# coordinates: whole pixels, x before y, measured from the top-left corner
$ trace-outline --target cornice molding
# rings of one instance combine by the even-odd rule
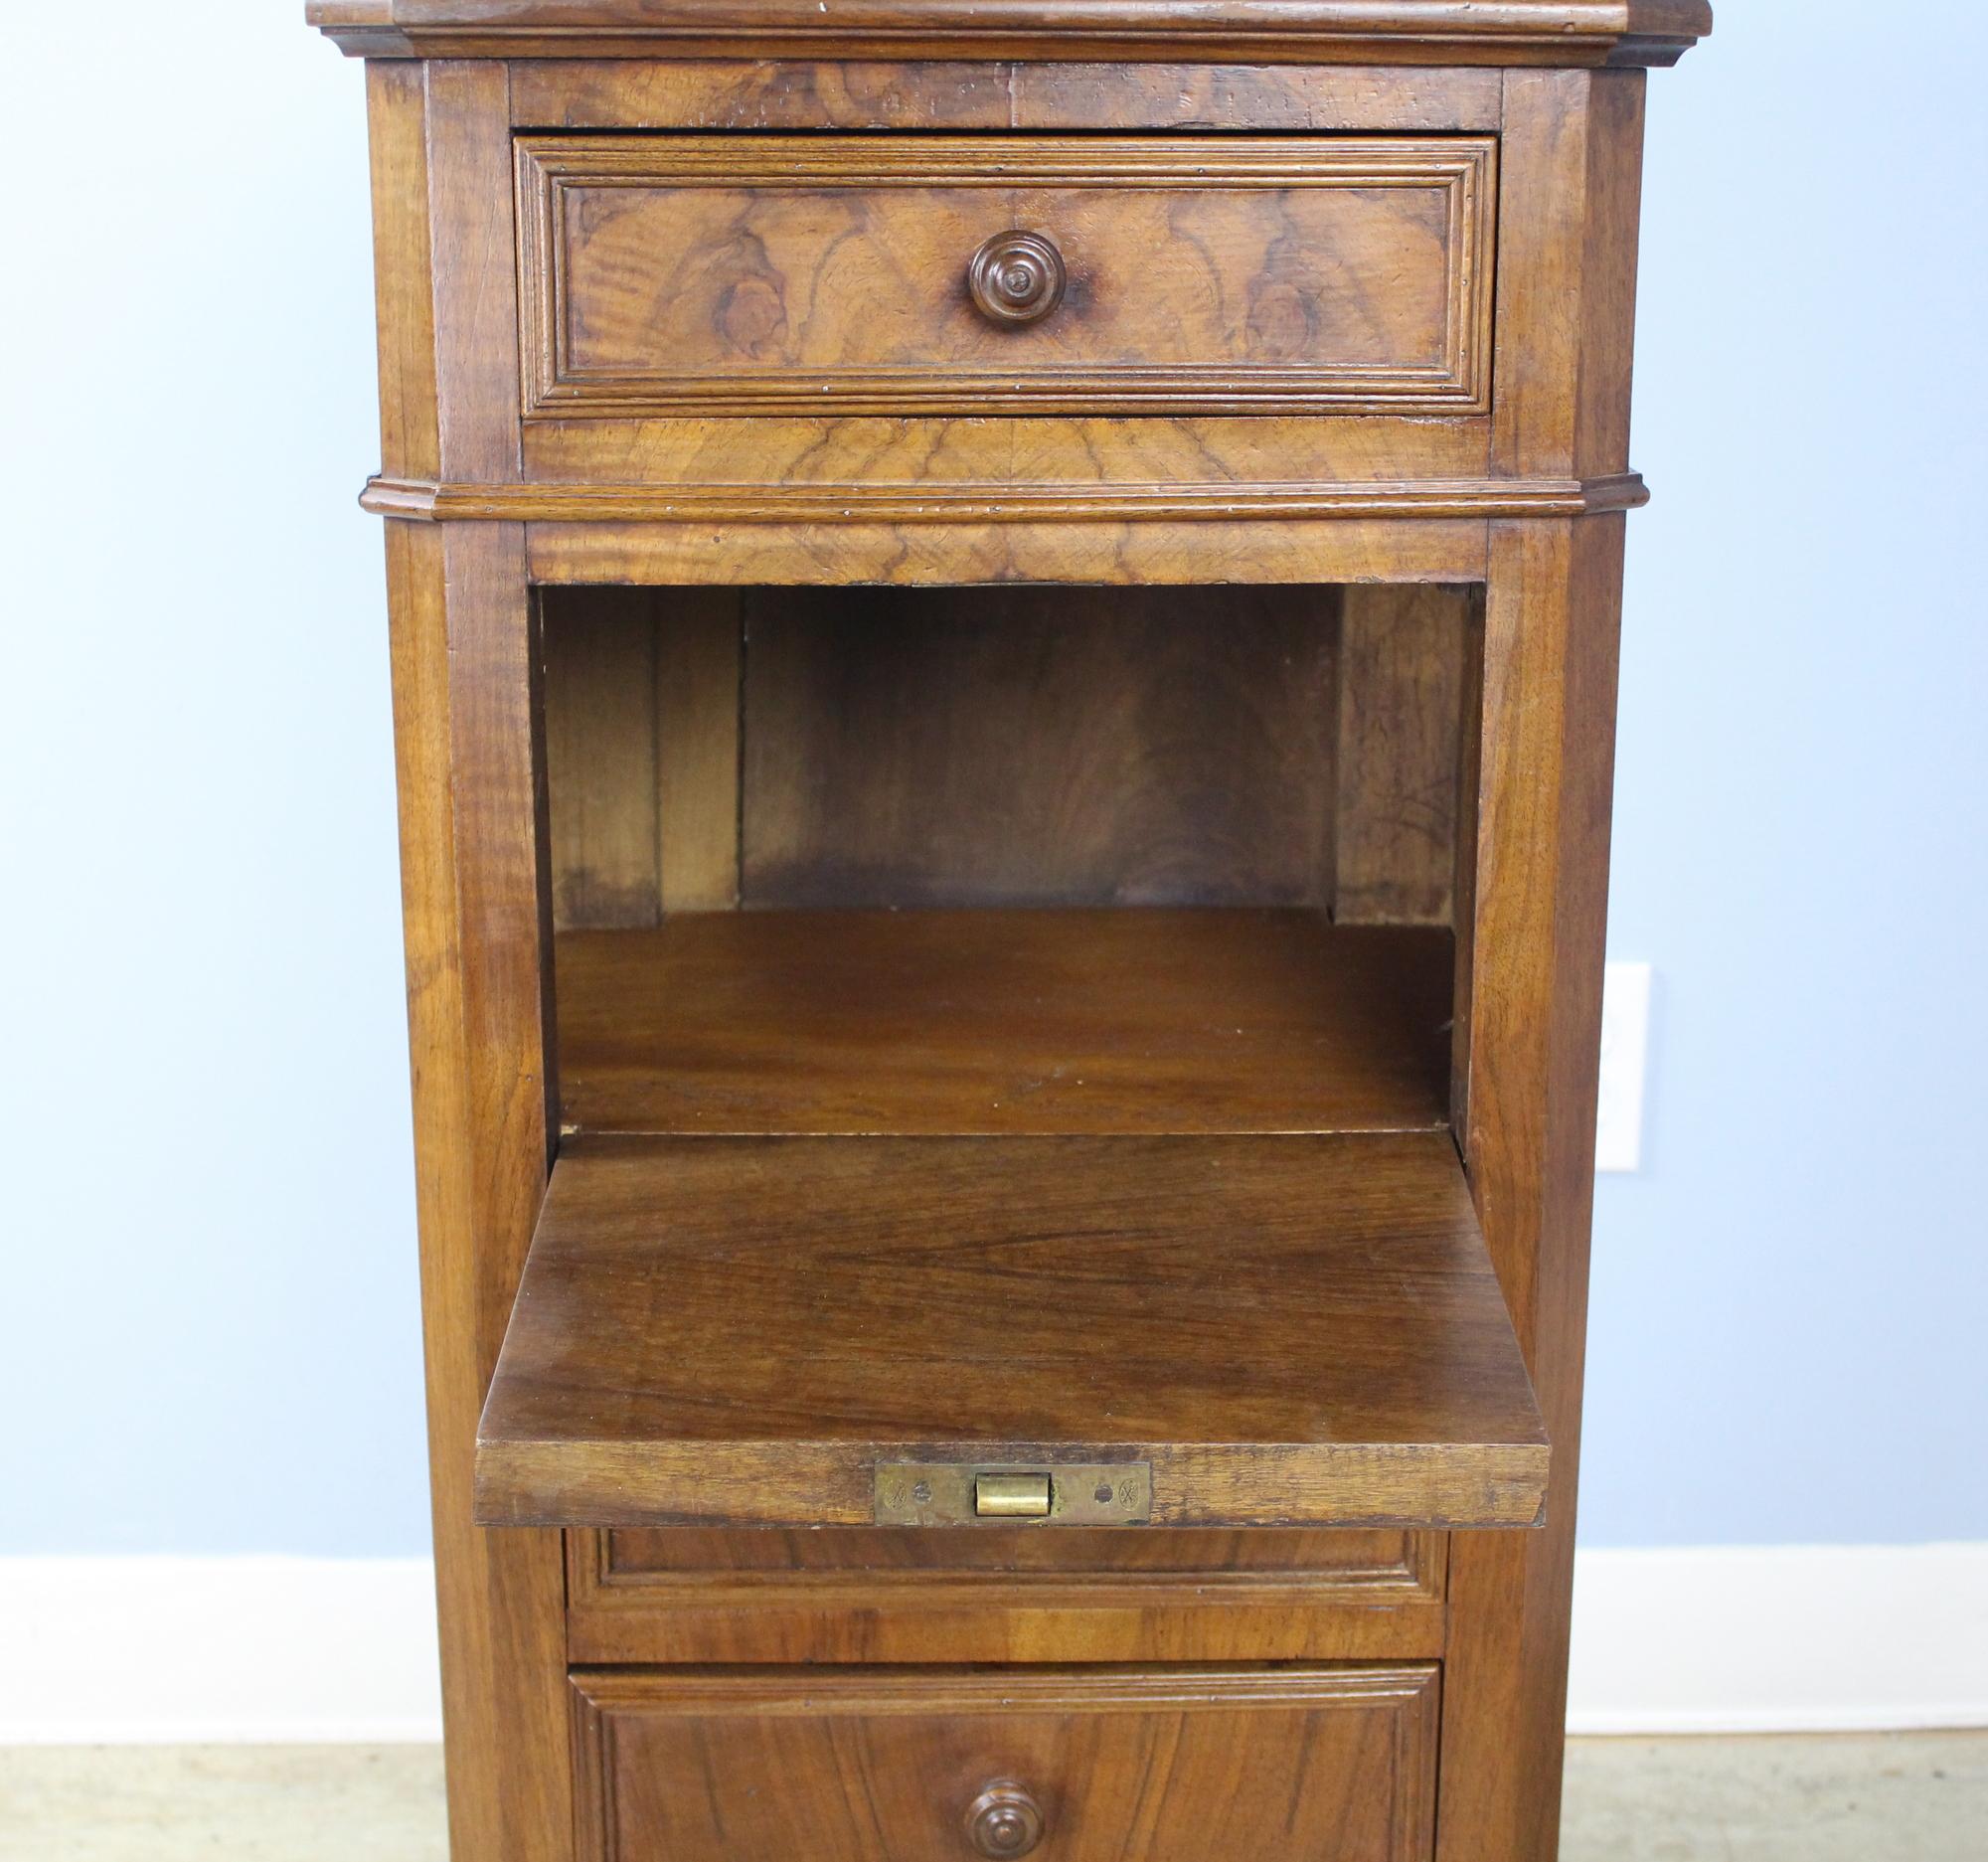
[[[1713,26],[1709,0],[310,0],[307,17],[351,55],[378,58],[581,58],[753,57],[1180,59],[1336,64],[1657,66],[1672,64]]]
[[[1336,484],[975,485],[723,485],[462,484],[373,477],[359,501],[372,514],[407,521],[871,524],[1217,522],[1235,520],[1346,518],[1564,518],[1636,508],[1649,500],[1639,473],[1590,479],[1438,480]]]

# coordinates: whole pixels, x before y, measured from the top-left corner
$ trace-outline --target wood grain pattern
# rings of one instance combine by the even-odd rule
[[[1329,903],[1340,922],[1447,923],[1455,854],[1462,657],[1474,636],[1467,592],[1304,589],[1130,594],[1042,588],[918,594],[836,591],[547,591],[543,601],[556,928],[649,928],[665,911],[727,909],[746,904],[856,906]],[[741,691],[746,632],[753,677]]]
[[[823,515],[855,492],[860,513],[870,493],[957,519],[961,503],[1039,512],[1060,496],[1077,509],[1088,498],[1123,497],[1149,511],[1167,487],[1177,487],[1181,511],[1191,511],[1226,497],[1263,511],[1294,502],[1297,517],[1329,509],[1346,516],[1345,503],[1377,485],[1422,503],[1467,501],[1477,511],[1494,498],[1567,497],[1568,486],[1488,485],[1492,424],[1488,417],[1336,415],[1330,422],[1274,416],[1030,419],[982,414],[970,418],[762,415],[744,421],[672,417],[532,421],[523,435],[528,481],[555,489],[585,483],[605,498],[630,496],[668,486],[695,498],[782,488],[782,498],[806,498]]]
[[[1454,934],[1450,1079],[1450,1128],[1461,1135],[1470,1131],[1468,1087],[1474,1001],[1474,971],[1483,742],[1487,721],[1484,703],[1485,588],[1471,590],[1465,621],[1467,640],[1463,655],[1453,879],[1449,919]]]
[[[507,68],[474,62],[438,62],[425,68],[429,245],[433,276],[446,284],[432,295],[441,475],[502,486],[520,477],[519,430],[511,391],[520,367],[519,306],[512,208],[505,198],[511,159],[507,126],[509,92]]]
[[[1312,913],[1105,911],[1084,913],[765,913],[677,917],[655,931],[575,932],[559,939],[560,1071],[565,1125],[587,1131],[966,1134],[1122,1133],[1436,1129],[1444,1123],[1450,940],[1444,931],[1336,929]]]
[[[714,1838],[699,1819],[713,1763],[751,1788],[780,1726],[794,1776],[838,1790],[889,1722],[878,1765],[928,1788],[958,1732],[1042,1709],[1042,1742],[1066,1772],[1030,1786],[1052,1815],[1063,1789],[1104,1786],[1112,1847],[1166,1854],[1165,1794],[1138,1775],[1163,1720],[1186,1769],[1162,1774],[1223,1806],[1246,1775],[1248,1807],[1216,1847],[1547,1862],[1555,1851],[1577,1437],[1597,998],[1622,523],[1641,483],[1627,472],[1641,74],[1590,69],[1671,59],[1710,25],[1699,0],[324,0],[315,12],[371,71],[383,400],[383,471],[369,501],[389,527],[418,1165],[450,1791],[456,1852],[477,1862],[569,1862],[568,1650],[583,1661],[757,1664],[758,1676],[598,1676],[599,1705],[580,1704],[584,1862],[620,1838],[601,1768],[642,1793],[625,1862],[640,1862],[662,1815],[675,1857],[811,1849],[829,1801],[831,1841],[877,1852],[859,1793],[725,1792],[760,1821]],[[1237,1445],[1183,1426],[1147,1442],[1160,1491],[1202,1508],[1091,1547],[1056,1535],[574,1535],[570,1619],[558,1540],[471,1525],[471,1430],[546,1175],[549,909],[543,777],[555,791],[620,767],[587,864],[639,874],[643,913],[737,896],[741,686],[736,626],[665,631],[665,608],[737,611],[732,590],[871,581],[901,587],[1030,580],[1099,588],[1344,584],[1325,896],[1349,914],[1442,911],[1441,829],[1417,797],[1443,758],[1412,704],[1460,719],[1450,912],[1462,930],[1449,964],[1389,961],[1421,1003],[1453,999],[1450,1121],[1465,1149],[1476,1224],[1466,1313],[1488,1316],[1494,1270],[1555,1445],[1553,1505],[1543,1531],[1456,1534],[1446,1543],[1401,1522],[1514,1517],[1537,1495],[1545,1438],[1480,1431],[1464,1500],[1404,1442],[1281,1440]],[[1163,138],[1187,162],[1232,139],[1497,140],[1499,201],[1496,400],[1446,416],[811,410],[763,404],[750,420],[605,406],[522,419],[514,133],[977,131],[976,145]],[[867,1336],[834,1320],[844,1265],[890,1259],[890,1295],[864,1293],[873,1342],[915,1270],[943,1279],[959,1228],[981,1265],[973,1299],[1033,1322],[1029,1371],[1082,1305],[1035,1316],[985,1265],[1061,1235],[1082,1287],[1204,1339],[1201,1278],[1277,1253],[1254,1233],[1227,1253],[1167,1227],[1208,1185],[1185,1196],[1133,1137],[972,1140],[1006,1155],[1004,1192],[963,1165],[888,1194],[881,1185],[810,1198],[789,1160],[822,1148],[854,1182],[870,1139],[672,1139],[669,1176],[627,1231],[682,1194],[698,1219],[735,1222],[737,1253],[778,1283],[824,1205],[856,1212],[827,1303],[774,1306],[771,1331],[827,1359]],[[1334,1325],[1385,1343],[1296,1383],[1295,1300],[1261,1302],[1245,1349],[1177,1352],[1120,1400],[1118,1424],[1175,1398],[1224,1415],[1402,1374],[1442,1313],[1424,1276],[1405,1285],[1399,1209],[1359,1249],[1306,1256],[1305,1287],[1341,1288]],[[1206,1160],[1226,1145],[1443,1146],[1443,1066],[1341,1062],[1307,1090],[1305,1056],[1269,1043],[1257,1076],[1204,1072],[1143,1100],[1110,980],[1087,1001],[1130,1130],[1402,1094],[1418,1134],[1166,1141]],[[1072,1663],[1356,1660],[1421,1666],[1416,1705],[1355,1751],[1310,1718],[1259,1737],[1206,1731],[1247,1718],[1200,1697],[1159,1709],[1178,1675],[1119,1710],[1084,1690],[1123,1674],[1056,1672]],[[561,1510],[606,1519],[636,1493],[674,1519],[709,1502],[709,1444],[616,1445],[658,1395],[650,1361],[586,1368],[628,1354],[648,1309],[583,1333],[587,1350],[558,1368],[556,1403],[594,1434]],[[557,689],[534,757],[536,646],[526,584],[669,585],[648,610],[622,737],[563,738]],[[873,1406],[791,1372],[753,1394],[796,1432],[724,1454],[724,1481],[787,1520],[863,1516],[863,1471],[786,1475],[806,1423],[826,1413],[875,1451],[879,1426],[905,1427],[906,1392]],[[854,1038],[772,1094],[777,998],[734,1023],[751,1036],[710,1075],[809,1129],[862,1095],[846,1084]],[[978,1068],[1030,1067],[989,1019],[909,1015],[916,1068],[901,1088],[969,1108],[994,1098]],[[1248,317],[1227,315],[1188,342],[1133,318],[1106,367],[1213,371],[1253,355]],[[1455,636],[1393,625],[1417,597],[1358,586],[1482,584],[1462,600],[1460,667],[1429,659]],[[1159,1278],[1113,1272],[1129,1198],[1162,1202],[1155,1223],[1174,1242]],[[1095,1198],[1013,1186],[1056,1147],[1095,1142]],[[779,1155],[746,1197],[697,1199],[701,1172],[736,1142]],[[1248,846],[1183,814],[1250,882],[1286,871],[1296,838]],[[1387,1518],[1379,1537],[1250,1528],[1225,1539],[1208,1522]],[[605,648],[582,648],[585,707],[604,726],[619,700]],[[1276,1019],[1300,958],[1253,979],[1270,1014],[1256,1027],[1302,1041],[1304,1016]],[[1270,1242],[1319,1224],[1315,1195],[1279,1201]],[[1435,1663],[1442,1664],[1440,1836],[1430,1826]],[[812,1702],[835,1677],[766,1664],[848,1664],[849,1713]],[[743,1384],[777,1362],[754,1332],[722,1368]],[[817,333],[856,346],[884,337],[839,303]],[[1081,1367],[1107,1384],[1140,1371],[1138,1351],[1090,1352]],[[1069,750],[1031,711],[1015,728],[1068,770]],[[643,1763],[626,1763],[656,1689],[671,1691]],[[1397,338],[1428,327],[1426,300],[1388,300]],[[512,1470],[544,1494],[566,1444]],[[1360,1171],[1341,1200],[1387,1199],[1388,1172]],[[1414,1753],[1419,1810],[1388,1811]],[[916,1397],[960,1402],[960,1380],[925,1375]],[[1390,1017],[1324,1017],[1336,1041]],[[857,1665],[916,1660],[924,1677],[865,1673]],[[1179,253],[1154,241],[1167,305]],[[1129,251],[1135,214],[1095,218]]]
[[[742,896],[750,906],[1300,905],[1323,902],[1332,861],[1335,591],[1201,590],[1185,595],[1036,588],[948,592],[943,597],[871,589],[754,599],[747,619]]]
[[[527,415],[660,411],[986,412],[1317,411],[1384,406],[1470,414],[1486,407],[1496,146],[1492,137],[1252,139],[670,136],[522,136],[517,143],[521,260],[529,324]],[[986,239],[1014,227],[1049,240],[1063,255],[1070,279],[1058,309],[1025,330],[992,326],[963,289],[967,263]]]
[[[1127,1532],[1104,1528],[1053,1532],[1016,1528],[936,1533],[897,1528],[850,1528],[832,1533],[683,1527],[575,1536],[576,1547],[593,1546],[600,1556],[586,1576],[597,1589],[688,1594],[697,1589],[814,1592],[844,1584],[869,1585],[886,1573],[906,1595],[963,1586],[1068,1586],[1072,1580],[1111,1576],[1128,1587],[1150,1584],[1169,1589],[1184,1579],[1209,1587],[1254,1588],[1266,1577],[1281,1583],[1298,1576],[1331,1584],[1349,1595],[1424,1599],[1440,1597],[1439,1572],[1428,1569],[1441,1541],[1434,1535],[1383,1530]]]
[[[888,481],[855,482],[836,489],[826,484],[478,484],[374,478],[359,501],[368,511],[408,521],[573,522],[669,524],[718,521],[763,526],[862,524],[902,527],[1045,521],[1064,527],[1180,521],[1207,524],[1243,520],[1566,517],[1628,509],[1647,503],[1647,491],[1638,475],[1624,474],[1593,480],[1554,479],[1346,484],[1199,483],[1192,482],[1000,485],[992,483],[922,484]]]
[[[1502,87],[1494,71],[1139,64],[932,63],[743,61],[588,61],[562,59],[513,65],[512,121],[518,129],[712,130],[1066,130],[1393,131],[1496,131],[1502,116]]]
[[[1488,510],[1491,499],[1539,504],[1540,492],[1480,482],[1488,461],[1489,421],[1475,416],[1371,418],[1343,413],[1323,429],[1316,421],[1203,416],[1132,421],[992,419],[977,405],[968,419],[831,418],[760,411],[751,421],[649,417],[562,421],[543,416],[528,423],[524,437],[527,477],[551,485],[587,481],[595,488],[584,508],[593,518],[613,516],[616,502],[640,495],[614,488],[667,484],[672,496],[619,503],[620,510],[648,518],[764,519],[792,508],[831,523],[899,512],[917,520],[959,522],[981,508],[1013,517],[1093,512],[1097,518],[1172,513],[1234,516],[1248,511],[1302,516],[1308,510],[1346,512],[1348,495],[1377,484],[1421,511],[1437,500]],[[475,498],[443,488],[440,505],[450,514],[473,514]],[[555,513],[512,506],[508,514],[524,519]]]
[[[574,1813],[566,1742],[562,1545],[557,1533],[489,1534],[474,1526],[470,1496],[474,1432],[546,1178],[549,1155],[547,958],[533,748],[534,667],[522,529],[511,526],[421,530],[389,526],[387,564],[414,1126],[414,1151],[449,1824],[454,1854],[484,1862],[569,1862]],[[381,310],[382,458],[388,469],[503,476],[515,455],[512,408],[487,401],[488,371],[516,369],[515,302],[506,284],[494,284],[494,321],[433,295],[435,276],[508,278],[511,232],[476,178],[503,167],[505,88],[501,72],[413,68],[368,75],[375,164],[376,271]]]
[[[738,1856],[808,1856],[822,1862],[870,1862],[878,1856],[972,1856],[964,1821],[990,1783],[1009,1782],[1042,1806],[1045,1855],[1071,1862],[1204,1862],[1204,1858],[1258,1855],[1350,1862],[1421,1862],[1429,1850],[1439,1672],[1432,1664],[1307,1668],[1010,1672],[899,1670],[709,1675],[603,1670],[578,1672],[576,1737],[586,1852],[616,1862],[730,1862]]]
[[[1366,64],[1593,66],[1671,64],[1712,28],[1709,0],[843,0],[827,15],[818,0],[673,0],[666,12],[645,0],[312,0],[306,14],[351,56],[663,58],[1143,59]]]
[[[554,928],[649,928],[667,912],[729,909],[738,903],[740,693],[744,603],[738,592],[714,590],[554,589],[541,594]]]
[[[1556,1443],[1555,1494],[1545,1530],[1524,1547],[1461,1534],[1452,1546],[1452,1626],[1446,1670],[1439,1862],[1554,1856],[1558,1842],[1584,1328],[1623,523],[1605,515],[1574,523],[1496,527],[1485,603],[1476,870],[1468,950],[1470,1000],[1456,1077],[1473,1191]],[[1640,174],[1643,83],[1639,76],[1507,76],[1506,179],[1513,210],[1503,223],[1500,353],[1523,354],[1523,369],[1501,374],[1499,443],[1504,469],[1618,470],[1627,459],[1626,398],[1633,305],[1635,179]]]
[[[1307,1138],[786,1139],[578,1137],[563,1145],[479,1431],[477,1515],[487,1523],[868,1525],[879,1460],[1152,1461],[1155,1525],[1529,1525],[1540,1514],[1549,1451],[1447,1133]]]
[[[1553,1855],[1558,1831],[1588,1259],[1622,537],[1620,518],[1504,532],[1486,605],[1483,748],[1466,1136],[1473,1188],[1508,1301],[1541,1389],[1556,1449],[1556,1485],[1547,1530],[1522,1551],[1470,1534],[1453,1546],[1454,1613],[1448,1659],[1456,1690],[1445,1711],[1444,1814],[1511,1855]],[[1520,1729],[1524,1764],[1513,1763],[1514,1731]]]
[[[665,912],[727,910],[739,902],[740,698],[744,642],[743,598],[728,592],[674,591],[658,630],[655,685],[661,902]]]
[[[1333,916],[1339,924],[1449,924],[1456,876],[1456,838],[1466,658],[1474,643],[1469,591],[1368,588],[1347,591],[1342,610],[1338,672],[1337,808],[1334,838]]]
[[[543,584],[681,584],[792,586],[853,582],[911,587],[1040,581],[1118,587],[1228,584],[1280,585],[1373,581],[1458,583],[1486,573],[1488,530],[1483,520],[1345,516],[1314,521],[1125,522],[997,521],[900,525],[875,522],[686,523],[578,520],[527,524],[528,565],[533,581]]]
[[[1375,1531],[982,1531],[943,1533],[850,1528],[829,1532],[671,1530],[569,1534],[569,1653],[576,1662],[992,1662],[1306,1660],[1439,1658],[1443,1641],[1443,1538],[1436,1534]]]
[[[1603,76],[1527,72],[1507,77],[1505,148],[1526,182],[1506,189],[1511,215],[1501,234],[1500,323],[1516,340],[1499,345],[1516,363],[1501,379],[1494,424],[1500,470],[1516,474],[1540,472],[1612,473],[1626,471],[1644,108],[1646,81],[1638,72]]]
[[[411,1024],[415,1063],[415,1152],[451,1833],[460,1852],[515,1862],[554,1862],[569,1842],[568,1780],[558,1759],[563,1593],[558,1535],[484,1533],[474,1526],[469,1495],[474,1430],[546,1175],[546,1083],[530,741],[531,702],[521,537],[498,527],[424,535],[395,527],[388,541]]]
[[[371,195],[375,245],[375,294],[384,470],[438,478],[441,471],[432,247],[426,207],[429,176],[424,69],[384,65],[369,67],[367,78]]]
[[[578,598],[569,591],[547,591],[542,597],[545,751],[549,779],[554,925],[559,931],[575,926],[653,926],[661,917],[659,790],[657,775],[657,631],[653,599],[646,591],[608,590]]]

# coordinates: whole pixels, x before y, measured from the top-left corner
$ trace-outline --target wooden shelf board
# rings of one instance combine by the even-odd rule
[[[557,942],[557,983],[563,1121],[573,1131],[964,1134],[1433,1130],[1445,1124],[1452,940],[1442,929],[1337,928],[1308,910],[1125,910],[746,912],[676,916],[656,930],[565,932]]]
[[[869,1526],[877,1464],[890,1461],[1151,1462],[1154,1526],[1364,1525],[1470,1527],[1537,1523],[1549,1460],[1543,1426],[1449,1135],[1439,1132],[1309,1137],[786,1138],[593,1136],[570,1139],[556,1167],[479,1433],[476,1511],[483,1524]]]

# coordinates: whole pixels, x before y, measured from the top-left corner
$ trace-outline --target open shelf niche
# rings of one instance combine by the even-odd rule
[[[1449,1050],[1460,990],[1452,922],[1466,893],[1476,602],[1470,590],[1016,588],[557,591],[542,594],[562,1150],[482,1426],[477,1504],[485,1521],[635,1526],[935,1524],[890,1484],[902,1469],[1035,1467],[1136,1471],[1147,1486],[1112,1519],[1151,1526],[1532,1524],[1545,1502],[1548,1445],[1451,1138]],[[1055,1514],[1087,1523],[1084,1476],[1057,1480]]]

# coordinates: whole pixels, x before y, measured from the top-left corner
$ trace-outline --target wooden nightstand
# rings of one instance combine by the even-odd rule
[[[916,1862],[1038,1854],[1048,1862],[1542,1862],[1557,1844],[1624,511],[1644,496],[1626,452],[1644,77],[1711,28],[1696,0],[320,0],[312,19],[370,66],[385,459],[365,501],[387,519],[452,1832],[460,1862]]]

